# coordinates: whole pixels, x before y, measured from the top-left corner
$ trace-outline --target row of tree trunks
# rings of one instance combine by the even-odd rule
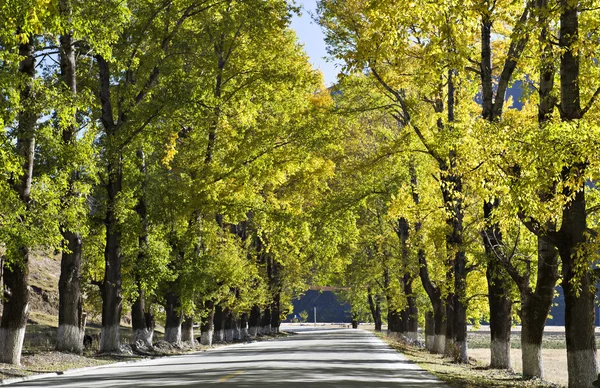
[[[28,273],[28,264],[30,249],[25,243],[16,243],[17,247],[9,249],[3,262],[3,276],[4,286],[3,293],[4,301],[2,318],[0,322],[0,363],[20,364],[21,353],[25,332],[29,306]],[[19,53],[22,59],[19,64],[19,72],[23,75],[24,79],[20,92],[20,99],[23,109],[18,113],[17,151],[23,162],[21,166],[22,175],[12,185],[20,200],[28,210],[30,203],[30,195],[32,184],[34,161],[37,117],[33,110],[33,81],[35,74],[34,38],[30,36],[28,41],[19,45]]]

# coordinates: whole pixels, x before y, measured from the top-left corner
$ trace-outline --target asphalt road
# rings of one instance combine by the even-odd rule
[[[363,330],[315,328],[292,328],[299,334],[281,339],[235,345],[209,351],[118,365],[109,365],[83,371],[68,372],[63,375],[18,383],[10,386],[19,387],[221,387],[275,387],[279,388],[314,387],[357,387],[364,388],[409,387],[424,388],[445,386],[427,372],[407,360],[371,333]]]

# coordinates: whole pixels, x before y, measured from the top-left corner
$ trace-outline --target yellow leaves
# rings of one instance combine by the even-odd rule
[[[161,161],[164,166],[171,171],[171,165],[170,165],[178,151],[177,152],[176,145],[178,137],[177,132],[173,132],[170,136],[167,143],[165,145],[165,154]]]
[[[323,88],[316,92],[312,94],[309,98],[309,100],[313,107],[320,109],[329,109],[334,106],[334,102],[328,90]]]

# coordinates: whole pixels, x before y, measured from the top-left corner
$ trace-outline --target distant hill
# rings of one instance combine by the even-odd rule
[[[317,322],[340,322],[347,323],[351,322],[350,305],[340,302],[332,291],[324,291],[308,290],[304,295],[299,298],[292,301],[293,305],[293,313],[288,315],[286,321],[291,321],[295,314],[299,319],[299,313],[306,310],[309,314],[307,322],[314,322],[314,307],[316,307],[317,313]]]

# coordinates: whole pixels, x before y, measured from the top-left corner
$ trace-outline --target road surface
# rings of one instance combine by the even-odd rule
[[[280,339],[229,346],[209,351],[118,365],[109,365],[83,371],[67,372],[63,375],[22,382],[10,386],[17,387],[196,387],[269,387],[284,388],[315,387],[322,388],[337,387],[384,388],[388,387],[425,388],[446,386],[431,375],[406,359],[369,332],[358,330],[296,327],[297,335]]]

